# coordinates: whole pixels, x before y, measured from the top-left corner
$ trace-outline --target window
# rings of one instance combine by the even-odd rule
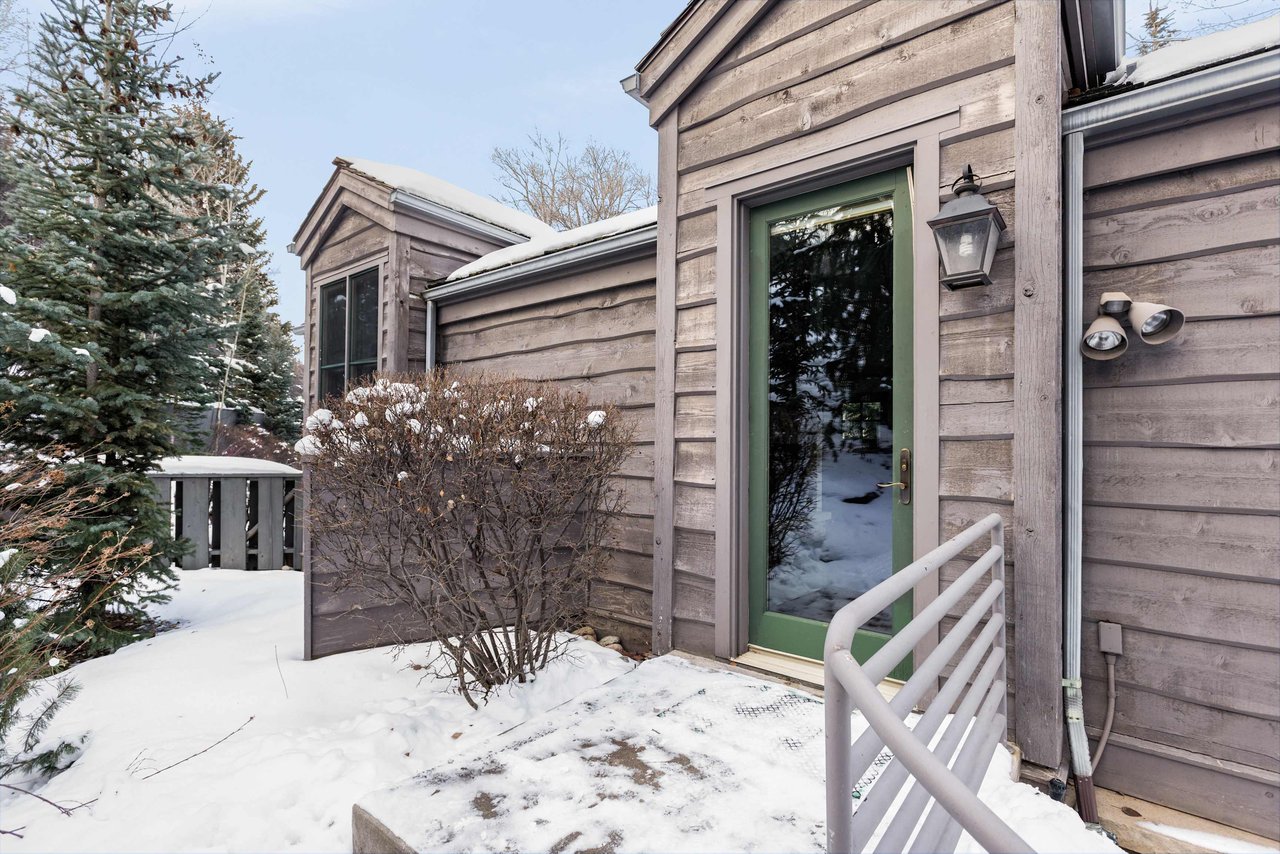
[[[321,399],[341,394],[348,383],[375,371],[377,359],[378,306],[378,267],[321,286],[320,295],[319,390]]]

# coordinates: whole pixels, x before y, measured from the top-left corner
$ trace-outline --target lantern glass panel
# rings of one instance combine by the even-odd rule
[[[982,272],[988,257],[988,242],[992,224],[989,216],[982,216],[975,219],[942,225],[934,230],[945,274],[949,276]]]

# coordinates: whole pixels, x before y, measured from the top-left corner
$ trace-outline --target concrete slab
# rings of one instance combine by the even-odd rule
[[[353,814],[356,854],[462,851],[544,851],[559,854],[619,854],[630,851],[823,851],[825,846],[823,704],[817,697],[779,684],[663,656],[505,734],[481,748],[395,786],[361,798]],[[1048,838],[1062,843],[1062,825],[1082,835],[1066,834],[1071,851],[1118,851],[1099,835],[1088,833],[1073,812],[1026,786],[1009,781],[1009,755],[1000,749],[989,773],[1008,809],[1045,829]],[[858,786],[857,798],[866,793],[890,757],[885,753]]]

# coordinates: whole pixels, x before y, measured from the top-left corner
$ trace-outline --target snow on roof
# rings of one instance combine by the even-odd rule
[[[1119,68],[1109,74],[1104,82],[1106,86],[1137,85],[1160,81],[1189,71],[1222,63],[1233,58],[1280,46],[1280,14],[1254,23],[1171,44],[1143,56],[1124,58]]]
[[[453,281],[484,272],[508,266],[567,249],[591,243],[609,237],[644,228],[655,224],[657,220],[657,206],[630,212],[572,229],[534,238],[527,242],[493,251],[459,268],[449,276],[446,281]]]
[[[157,467],[158,472],[172,476],[193,475],[262,476],[271,475],[301,476],[302,471],[279,462],[246,457],[228,456],[189,455],[188,456],[168,457],[161,459]]]
[[[554,233],[554,229],[532,216],[510,208],[494,200],[453,185],[443,180],[411,168],[358,158],[339,157],[335,162],[401,192],[426,200],[527,237],[533,237]]]

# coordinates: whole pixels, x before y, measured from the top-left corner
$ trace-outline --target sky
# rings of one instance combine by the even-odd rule
[[[501,192],[488,156],[495,146],[519,145],[534,127],[581,145],[589,139],[626,150],[651,173],[656,165],[656,132],[649,128],[645,109],[622,92],[619,84],[685,5],[684,0],[218,0],[177,0],[174,5],[186,27],[179,50],[194,71],[211,68],[221,73],[209,105],[241,135],[240,152],[253,163],[252,177],[268,191],[258,210],[264,219],[284,320],[302,323],[304,276],[286,247],[330,174],[334,156],[356,156],[413,167],[487,196]],[[1175,26],[1191,35],[1231,21],[1247,22],[1276,9],[1276,0],[1162,0],[1174,12]],[[1126,22],[1129,32],[1139,32],[1148,0],[1128,0]],[[48,0],[19,0],[32,16],[48,8]]]
[[[494,146],[518,145],[535,127],[580,145],[591,139],[626,150],[651,173],[656,165],[657,133],[647,125],[647,111],[623,92],[619,84],[686,4],[683,0],[185,0],[174,5],[188,27],[178,50],[193,71],[210,67],[221,73],[209,106],[239,133],[241,154],[253,162],[252,178],[268,191],[260,206],[280,294],[280,316],[300,326],[303,316],[304,275],[286,247],[331,173],[334,156],[356,156],[414,167],[486,196],[500,192],[489,157]],[[46,2],[30,0],[24,4],[33,13],[49,7]]]

